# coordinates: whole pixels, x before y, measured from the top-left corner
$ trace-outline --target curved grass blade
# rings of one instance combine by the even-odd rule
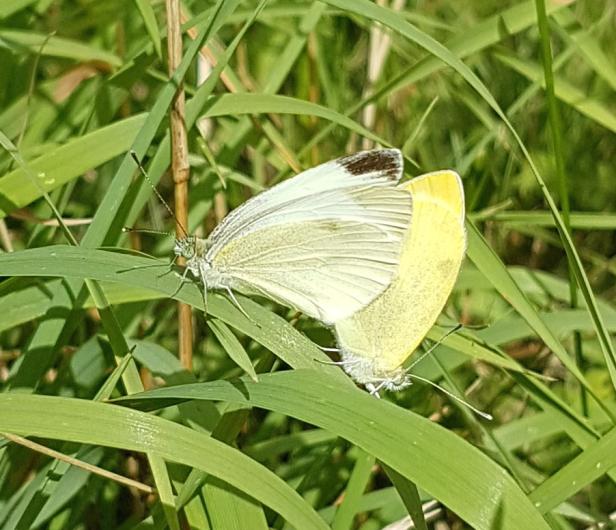
[[[10,276],[58,276],[66,278],[88,278],[103,282],[120,282],[129,286],[137,299],[148,299],[173,295],[174,299],[185,302],[199,309],[203,309],[200,287],[193,283],[187,283],[177,291],[179,279],[175,272],[164,273],[168,263],[154,259],[100,250],[83,249],[65,246],[50,246],[37,249],[30,249],[0,256],[0,273]],[[288,362],[295,367],[314,367],[311,362],[305,363],[306,355],[322,361],[330,360],[310,340],[302,341],[303,356],[304,362],[282,353],[284,349],[277,338],[269,336],[245,318],[237,308],[218,295],[213,295],[208,298],[208,303],[212,304],[212,314],[244,333],[249,335]],[[534,375],[512,359],[459,332],[444,339],[443,345],[458,351],[469,357],[484,361],[507,370]],[[248,310],[251,317],[255,316],[263,327],[272,314],[253,301],[242,297],[240,304]],[[284,340],[290,340],[285,330],[292,329],[285,320],[274,316],[275,320],[266,325]],[[28,288],[21,297],[16,295],[9,297],[9,301],[39,299],[44,296],[35,288]],[[118,302],[127,301],[127,293],[109,283],[109,289]],[[434,340],[442,339],[443,331],[438,325],[429,332],[428,337]],[[250,366],[239,364],[242,368],[248,371]],[[19,311],[17,317],[24,317]]]
[[[88,134],[72,139],[50,152],[28,162],[30,169],[38,176],[40,186],[46,191],[51,191],[82,175],[87,170],[98,166],[125,152],[130,146],[146,119],[145,114],[139,114],[126,119],[101,128]],[[0,178],[0,218],[4,217],[13,210],[23,207],[41,197],[40,190],[26,178],[25,169],[20,167]]]
[[[118,67],[122,65],[122,60],[116,55],[101,49],[86,45],[78,41],[58,37],[39,34],[29,31],[25,31],[2,29],[0,32],[0,40],[3,40],[5,45],[29,49],[33,53],[40,53],[45,56],[52,56],[71,59],[81,62],[92,61],[101,61],[107,63],[111,66]]]
[[[253,381],[258,382],[258,378],[253,366],[250,358],[240,342],[228,327],[222,321],[215,319],[211,319],[206,322],[220,343],[223,348],[235,363],[250,376]]]
[[[154,48],[159,59],[162,59],[161,38],[154,10],[150,1],[148,0],[134,0],[135,3],[140,13],[147,31],[154,46]]]
[[[230,382],[221,381],[164,388],[120,399],[121,404],[147,408],[157,408],[178,400],[191,399],[221,400],[244,404],[275,411],[321,427],[346,439],[377,458],[447,506],[475,529],[492,529],[495,518],[501,518],[502,529],[532,528],[536,530],[549,527],[507,472],[463,439],[427,419],[382,400],[378,400],[354,387],[339,384],[338,380],[325,373],[312,370],[294,370],[262,375],[258,384],[246,379]]]
[[[571,357],[551,330],[545,323],[522,291],[510,275],[501,260],[485,241],[475,226],[467,221],[468,255],[475,265],[489,280],[497,291],[510,303],[567,368],[595,399],[599,405],[603,405],[602,401],[595,394],[584,376],[576,365]]]
[[[325,107],[308,101],[286,96],[270,94],[238,93],[236,94],[225,94],[218,96],[212,96],[207,100],[204,110],[204,117],[216,117],[226,115],[259,114],[269,113],[276,114],[293,114],[314,116],[329,120],[333,123],[343,126],[356,133],[380,143],[384,140],[353,120],[344,115]]]
[[[66,246],[51,246],[0,255],[0,275],[15,276],[50,276],[120,282],[162,293],[168,297],[176,293],[173,297],[203,311],[203,301],[201,287],[195,283],[186,282],[177,290],[181,275],[176,272],[168,272],[168,263],[160,260],[105,251]],[[234,304],[221,295],[209,293],[208,298],[208,313],[248,335],[277,355],[286,363],[294,367],[331,369],[318,361],[329,361],[329,357],[282,318],[267,310],[248,298],[236,295],[249,320]],[[333,370],[342,382],[351,383],[339,370]]]
[[[530,494],[530,498],[534,501],[536,507],[544,514],[560,504],[584,487],[604,474],[616,465],[616,429],[612,429],[609,433],[587,447],[584,451],[547,479]]]
[[[297,528],[327,530],[327,525],[301,497],[283,481],[267,469],[231,447],[208,436],[159,417],[122,408],[84,400],[43,396],[5,393],[0,396],[0,424],[4,431],[22,435],[64,440],[151,453],[161,458],[203,470],[235,486],[276,511]]]

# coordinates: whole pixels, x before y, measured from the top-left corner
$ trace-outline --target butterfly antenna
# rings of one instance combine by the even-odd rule
[[[420,362],[427,356],[433,352],[446,338],[453,334],[457,332],[462,328],[462,324],[457,324],[456,326],[447,332],[435,343],[415,360],[411,364],[406,370],[408,374],[412,368]]]
[[[480,410],[461,398],[441,386],[426,378],[416,375],[412,374],[408,374],[408,377],[425,383],[430,385],[439,390],[445,394],[449,397],[455,400],[464,405],[481,417],[488,420],[492,420],[494,418],[489,414]]]
[[[186,238],[189,234],[168,204],[164,199],[156,187],[147,174],[140,160],[139,160],[135,151],[131,150],[130,152],[131,156],[138,167],[143,177],[149,185],[160,201],[164,206],[168,212],[175,221],[177,225],[183,233]]]
[[[208,284],[204,283],[203,295],[203,299],[204,311],[203,310],[204,317],[206,320],[208,313],[208,306],[207,289],[207,285]]]
[[[123,227],[121,232],[128,233],[147,233],[172,236],[173,235],[171,232],[152,229],[147,229],[131,227]]]

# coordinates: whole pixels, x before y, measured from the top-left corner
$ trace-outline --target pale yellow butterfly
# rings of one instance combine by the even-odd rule
[[[402,365],[418,346],[441,312],[453,288],[465,253],[466,235],[464,224],[464,193],[460,178],[455,172],[446,170],[427,174],[401,184],[399,188],[407,191],[412,198],[412,219],[403,244],[399,273],[385,292],[364,309],[336,323],[335,328],[344,370],[357,382],[378,396],[378,389],[398,390],[410,384],[410,377]]]

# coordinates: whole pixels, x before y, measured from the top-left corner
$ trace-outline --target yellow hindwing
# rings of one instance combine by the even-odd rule
[[[360,359],[356,370],[347,370],[359,383],[388,378],[418,346],[441,312],[453,288],[465,253],[466,237],[464,226],[464,195],[460,178],[455,172],[446,170],[427,174],[401,184],[412,196],[412,217],[409,229],[403,244],[398,277],[391,283],[387,290],[368,306],[346,319],[336,323],[336,332],[340,348],[347,359]]]

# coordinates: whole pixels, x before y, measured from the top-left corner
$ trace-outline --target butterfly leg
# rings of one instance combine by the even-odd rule
[[[204,318],[207,318],[208,311],[207,294],[207,283],[206,285],[204,281],[204,286],[202,291],[202,295],[204,310]]]
[[[345,366],[345,361],[328,361],[317,359],[312,359],[319,363],[327,365],[340,366]]]
[[[168,274],[172,271],[177,258],[177,256],[173,258],[173,259],[169,264],[169,265],[166,271],[162,273],[157,276],[159,278],[164,276]]]
[[[381,387],[381,385],[376,386],[371,383],[366,383],[365,386],[369,393],[374,396],[378,399],[380,399],[380,395],[379,395],[378,391]]]
[[[207,300],[208,286],[206,274],[202,267],[200,269],[200,274],[203,287],[201,294],[202,294],[203,308],[204,318],[207,318],[208,312],[208,304]]]
[[[155,268],[167,266],[167,265],[166,261],[165,263],[156,263],[149,265],[145,265],[135,266],[125,269],[120,269],[116,271],[119,274],[128,272],[132,272],[136,270]],[[164,272],[161,276],[166,274],[170,271]],[[173,265],[173,262],[171,262],[171,265]],[[169,270],[171,270],[170,267]]]
[[[183,273],[177,288],[175,290],[169,297],[174,298],[180,290],[182,288],[183,284],[187,282],[186,277],[189,270],[188,268],[185,268],[184,273]]]
[[[246,318],[252,323],[258,327],[262,327],[251,317],[250,317],[242,307],[230,288],[229,287],[225,287],[225,289],[233,303]]]
[[[328,347],[318,346],[318,348],[325,352],[329,352],[340,353],[341,350],[338,348],[332,348]]]

